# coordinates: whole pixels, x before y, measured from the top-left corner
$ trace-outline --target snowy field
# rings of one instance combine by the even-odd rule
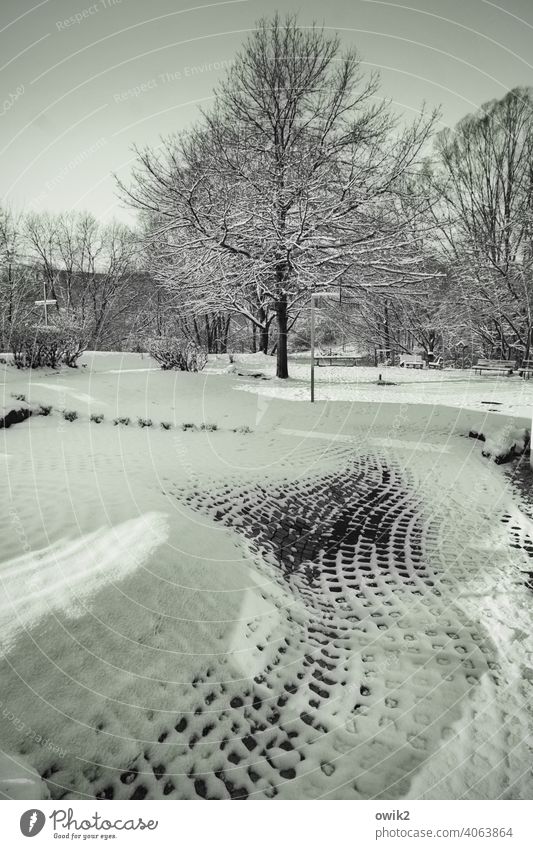
[[[317,405],[307,404],[309,365],[290,362],[291,380],[276,381],[271,357],[213,358],[202,375],[161,372],[147,356],[99,353],[85,356],[79,369],[33,373],[2,366],[3,407],[48,405],[53,410],[1,431],[2,489],[0,588],[0,749],[0,792],[15,797],[27,778],[55,798],[532,798],[530,755],[533,652],[528,577],[533,570],[533,524],[523,511],[512,483],[495,464],[481,456],[481,442],[467,438],[470,429],[493,436],[531,427],[533,381],[472,375],[461,371],[426,372],[359,368],[317,369]],[[396,386],[376,386],[378,373]],[[66,421],[62,410],[77,412],[76,420]]]
[[[321,367],[315,367],[316,400],[407,404],[442,405],[477,411],[487,409],[531,419],[533,404],[533,381],[525,381],[517,375],[476,374],[470,369],[421,370],[408,368],[380,366],[376,367]],[[295,357],[290,364],[291,381],[270,381],[259,388],[254,387],[251,391],[288,400],[309,400],[310,364],[302,361],[303,357]],[[275,362],[273,358],[254,355],[244,356],[239,358],[247,369],[255,368],[271,378],[275,375]],[[377,385],[380,374],[383,385]]]

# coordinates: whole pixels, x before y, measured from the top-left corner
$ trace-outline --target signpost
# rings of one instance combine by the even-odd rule
[[[310,331],[311,353],[311,368],[310,391],[310,400],[313,404],[315,400],[315,321],[315,310],[319,298],[322,298],[336,300],[341,304],[341,294],[339,289],[339,293],[335,292],[325,292],[311,293],[311,324]]]
[[[311,366],[310,389],[310,397],[311,403],[314,403],[315,397],[315,383],[314,379],[315,359],[315,300],[316,296],[313,292],[311,295],[311,327],[310,331],[311,353]]]
[[[54,305],[58,302],[54,299],[48,299],[46,300],[38,300],[34,302],[36,306],[44,306],[44,320],[45,326],[48,326],[48,320],[47,305]]]
[[[44,320],[45,326],[48,326],[48,314],[47,309],[48,305],[54,305],[58,302],[56,299],[48,299],[46,291],[46,281],[47,280],[43,279],[43,292],[44,298],[40,300],[37,300],[34,302],[36,306],[44,306]]]

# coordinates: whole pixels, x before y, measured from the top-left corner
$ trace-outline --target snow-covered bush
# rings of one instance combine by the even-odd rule
[[[497,464],[501,464],[507,462],[520,455],[529,452],[530,448],[530,435],[529,431],[519,427],[508,426],[495,433],[484,437],[485,444],[482,451],[482,455],[491,459]]]
[[[14,330],[11,335],[10,342],[16,368],[35,368],[45,366],[55,368],[60,365],[62,354],[62,336],[61,331],[54,327],[30,326],[23,326]]]
[[[18,402],[18,405],[9,404],[0,406],[0,429],[8,428],[25,420],[31,416],[33,411],[26,402]]]
[[[191,340],[184,340],[178,337],[157,337],[149,340],[149,353],[161,366],[163,370],[177,369],[183,371],[195,372],[200,371],[204,368],[207,362],[207,351]]]
[[[18,369],[43,367],[56,368],[63,364],[72,367],[76,367],[77,361],[86,348],[85,335],[80,327],[71,323],[60,322],[48,326],[40,325],[22,325],[14,329],[11,334],[10,343],[15,365]]]

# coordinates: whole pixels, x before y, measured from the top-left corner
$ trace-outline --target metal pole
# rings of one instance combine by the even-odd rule
[[[311,396],[311,403],[313,403],[315,399],[314,377],[315,359],[315,296],[313,293],[311,296],[311,382],[310,386]]]
[[[49,326],[48,325],[47,301],[46,283],[46,279],[43,275],[43,284],[44,306],[44,317],[45,327]]]

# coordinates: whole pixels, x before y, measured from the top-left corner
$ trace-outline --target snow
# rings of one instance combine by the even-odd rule
[[[4,367],[4,407],[23,394],[33,406],[51,403],[53,411],[0,432],[0,463],[5,510],[0,516],[1,747],[21,768],[43,776],[52,798],[195,798],[236,796],[254,798],[530,798],[531,673],[533,658],[527,576],[533,548],[533,528],[500,468],[480,456],[485,443],[468,439],[468,432],[521,434],[531,420],[528,382],[394,370],[395,387],[378,387],[373,369],[317,369],[319,404],[303,404],[309,367],[291,362],[293,378],[287,383],[228,374],[228,357],[213,358],[201,375],[162,372],[138,354],[97,354],[85,357],[86,368],[30,373]],[[237,368],[273,374],[272,357],[237,356]],[[182,430],[182,424],[216,423],[217,431]],[[62,419],[63,408],[79,412],[73,423]],[[137,417],[152,418],[153,427],[138,428]],[[130,426],[112,424],[117,416],[132,418]],[[326,391],[347,397],[325,402]],[[89,420],[96,413],[105,413],[101,425]]]
[[[533,407],[533,383],[518,376],[505,377],[477,375],[467,370],[447,369],[440,371],[381,366],[375,367],[315,367],[316,397],[317,401],[340,401],[362,403],[391,403],[415,405],[448,406],[475,411],[486,410],[530,419]],[[264,396],[286,400],[309,401],[310,365],[294,361],[289,364],[290,382],[274,380],[240,387],[245,391],[258,393]],[[275,376],[275,364],[269,356],[258,360],[255,354],[253,362],[262,368],[266,375]],[[384,385],[376,385],[380,374]],[[247,366],[251,365],[250,359],[245,358]]]
[[[501,458],[504,459],[512,455],[522,453],[528,446],[530,439],[530,429],[514,427],[509,423],[505,428],[495,429],[486,435],[486,440],[483,449],[484,456],[490,456],[497,460]]]
[[[48,799],[50,795],[47,786],[36,771],[19,755],[14,758],[0,751],[0,790],[1,798],[14,799]]]
[[[140,567],[153,550],[166,539],[166,524],[162,515],[152,513],[143,515],[110,528],[103,527],[89,534],[82,534],[71,540],[61,539],[37,551],[33,550],[0,564],[0,647],[5,651],[17,630],[30,628],[46,614],[59,610],[79,616],[85,612],[85,599],[106,583],[120,580],[130,572]]]

